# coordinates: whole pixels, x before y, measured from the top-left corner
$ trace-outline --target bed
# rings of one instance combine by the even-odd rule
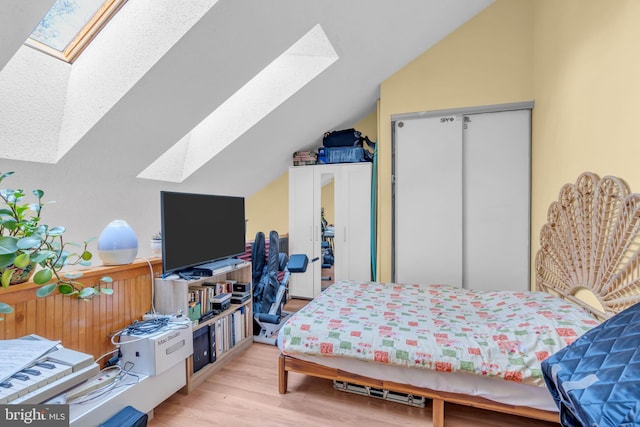
[[[546,387],[541,362],[571,344],[603,321],[628,308],[638,301],[640,195],[630,193],[625,183],[616,177],[602,177],[588,172],[579,176],[575,183],[563,186],[558,199],[549,206],[547,221],[540,233],[540,247],[535,260],[536,291],[527,292],[466,290],[439,284],[417,284],[342,282],[333,285],[288,320],[279,332],[279,391],[286,394],[289,371],[432,399],[433,426],[444,426],[444,402],[450,402],[549,421],[559,422],[557,403]]]

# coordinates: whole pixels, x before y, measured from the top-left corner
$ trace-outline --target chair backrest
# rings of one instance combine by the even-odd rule
[[[265,265],[265,236],[263,232],[260,231],[256,233],[255,239],[253,243],[251,251],[252,273],[252,287],[254,288],[259,281],[263,274]]]
[[[261,276],[256,279],[254,276],[253,291],[253,310],[256,314],[269,312],[272,304],[275,301],[280,283],[278,279],[278,273],[281,267],[285,270],[287,261],[283,258],[279,252],[279,236],[277,232],[272,230],[269,235],[269,249],[266,263],[263,267]],[[256,252],[256,257],[260,257],[259,246]],[[260,231],[256,236],[256,242],[260,237],[257,235],[262,233]],[[265,257],[255,259],[259,262]],[[264,239],[264,233],[261,238]],[[264,247],[261,252],[264,253]]]

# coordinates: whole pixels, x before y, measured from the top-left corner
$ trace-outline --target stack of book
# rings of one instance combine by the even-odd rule
[[[317,153],[308,151],[298,151],[293,153],[293,166],[313,165],[317,163]]]

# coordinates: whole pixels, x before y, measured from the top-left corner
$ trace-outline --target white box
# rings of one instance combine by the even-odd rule
[[[121,363],[122,369],[151,376],[157,375],[165,371],[179,362],[189,357],[193,352],[192,324],[189,320],[182,322],[171,322],[161,330],[150,334],[132,335],[120,335],[120,347],[122,354]]]

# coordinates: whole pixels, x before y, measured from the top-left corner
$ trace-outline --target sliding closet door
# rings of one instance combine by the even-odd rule
[[[463,243],[464,277],[463,284],[464,288],[493,290],[502,289],[529,290],[530,213],[530,110],[521,110],[476,114],[465,116],[465,127],[463,135],[463,164],[464,224]]]
[[[427,283],[444,283],[462,287],[462,195],[460,190],[462,186],[462,116],[444,116],[411,119],[396,121],[394,125],[395,147],[394,243],[395,247],[394,270],[394,280],[398,282]]]

